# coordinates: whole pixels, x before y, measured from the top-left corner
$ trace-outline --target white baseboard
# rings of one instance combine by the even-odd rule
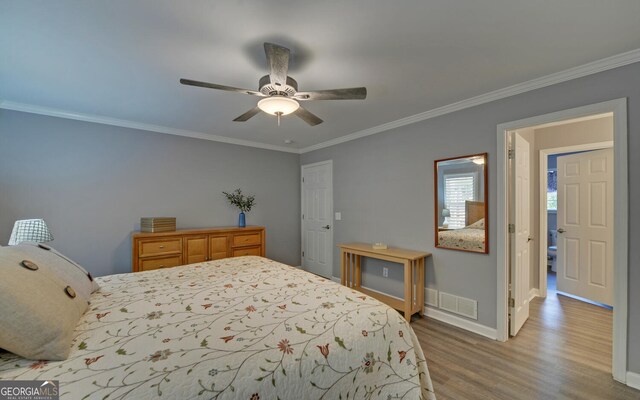
[[[626,376],[626,384],[631,387],[640,390],[640,374],[629,371],[627,371]]]
[[[436,320],[443,322],[480,335],[495,340],[497,339],[497,330],[480,324],[431,307],[425,304],[425,315]],[[402,300],[402,299],[374,289],[365,288],[369,290]],[[338,283],[342,281],[337,277],[332,277],[332,280]]]
[[[497,330],[466,319],[442,311],[431,307],[425,307],[425,315],[438,321],[446,323],[491,339],[496,340],[497,338]]]
[[[529,294],[529,301],[533,300],[535,297],[539,297],[540,296],[539,289],[537,288],[531,288]]]

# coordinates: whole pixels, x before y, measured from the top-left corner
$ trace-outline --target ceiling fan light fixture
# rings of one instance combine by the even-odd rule
[[[264,112],[273,115],[277,115],[277,116],[290,114],[296,111],[299,107],[299,103],[292,99],[282,96],[272,96],[263,99],[258,102],[257,106]]]

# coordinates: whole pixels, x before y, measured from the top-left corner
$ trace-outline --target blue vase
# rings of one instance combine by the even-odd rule
[[[241,227],[246,227],[246,223],[244,211],[239,214],[239,219],[238,226]]]

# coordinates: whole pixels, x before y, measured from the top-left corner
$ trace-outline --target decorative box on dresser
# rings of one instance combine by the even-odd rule
[[[151,233],[145,232],[137,232],[132,235],[132,271],[137,272],[165,268],[225,258],[252,255],[265,257],[265,228],[258,226],[249,226],[243,228],[227,227],[181,230]]]

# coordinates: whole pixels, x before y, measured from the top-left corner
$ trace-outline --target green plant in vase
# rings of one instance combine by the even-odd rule
[[[255,196],[253,195],[244,196],[242,192],[239,188],[231,193],[223,192],[230,204],[236,207],[240,210],[238,227],[246,227],[246,222],[245,213],[251,210],[255,204]]]

